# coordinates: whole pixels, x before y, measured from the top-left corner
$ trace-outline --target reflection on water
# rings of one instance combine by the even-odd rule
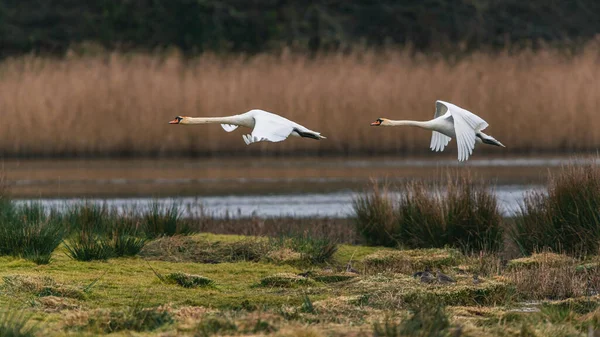
[[[271,195],[243,195],[170,198],[123,198],[101,199],[87,199],[87,202],[99,204],[106,203],[107,207],[115,208],[121,211],[133,207],[142,210],[146,209],[155,201],[164,207],[175,203],[182,206],[183,217],[197,216],[204,213],[215,217],[248,217],[252,216],[267,217],[289,216],[298,217],[322,217],[337,218],[350,216],[352,212],[352,201],[358,194],[350,191],[342,191],[344,192]],[[504,216],[511,216],[517,211],[525,193],[533,189],[539,189],[539,186],[501,185],[496,187],[495,192]],[[81,199],[37,199],[44,205],[60,209],[81,202]],[[20,200],[21,203],[29,200]]]
[[[475,157],[464,163],[457,162],[454,156],[436,154],[426,158],[412,158],[403,156],[332,158],[328,157],[266,158],[174,159],[86,160],[4,160],[3,168],[14,196],[18,198],[108,198],[131,197],[212,196],[234,195],[305,194],[308,199],[318,195],[339,195],[339,191],[360,190],[373,178],[382,181],[396,182],[418,178],[427,180],[442,177],[449,171],[460,171],[467,168],[476,176],[498,185],[536,185],[543,184],[549,172],[554,172],[564,164],[598,161],[597,157],[519,157],[505,158]]]

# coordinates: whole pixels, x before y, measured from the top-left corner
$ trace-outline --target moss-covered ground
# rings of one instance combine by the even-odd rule
[[[384,248],[340,245],[331,260],[317,263],[286,247],[257,258],[254,254],[269,244],[268,239],[205,234],[184,237],[162,238],[148,243],[138,257],[110,259],[104,262],[80,262],[69,258],[62,246],[55,251],[49,264],[39,265],[17,258],[0,257],[0,333],[12,328],[20,331],[19,336],[156,336],[267,335],[280,336],[412,336],[585,336],[600,325],[600,300],[595,292],[599,277],[593,261],[577,261],[559,256],[538,254],[525,260],[503,261],[493,256],[466,257],[454,250],[423,250],[401,251]],[[423,281],[412,274],[429,266],[435,276],[437,267],[457,282]]]

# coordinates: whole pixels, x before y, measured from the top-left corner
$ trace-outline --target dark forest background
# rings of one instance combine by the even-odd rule
[[[280,0],[98,0],[92,1],[70,0],[1,0],[0,5],[0,57],[32,52],[59,54],[76,44],[93,41],[108,49],[154,50],[160,48],[175,46],[188,55],[206,51],[254,53],[288,48],[303,51],[342,50],[356,46],[402,46],[410,43],[416,50],[443,51],[526,46],[533,47],[542,44],[576,46],[600,33],[600,0],[408,0],[402,1],[380,0],[318,0],[302,1]]]

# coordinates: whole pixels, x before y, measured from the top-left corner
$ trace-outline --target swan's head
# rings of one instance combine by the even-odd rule
[[[168,123],[171,124],[187,124],[187,117],[177,116],[172,120]]]
[[[388,123],[390,122],[389,119],[383,118],[378,118],[376,121],[370,124],[372,126],[387,126],[391,125]]]

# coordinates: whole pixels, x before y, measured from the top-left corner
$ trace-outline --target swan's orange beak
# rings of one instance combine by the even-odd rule
[[[176,118],[175,119],[170,121],[169,124],[179,124],[180,122],[180,120]]]
[[[381,121],[378,120],[370,124],[372,126],[377,126],[381,125]]]

